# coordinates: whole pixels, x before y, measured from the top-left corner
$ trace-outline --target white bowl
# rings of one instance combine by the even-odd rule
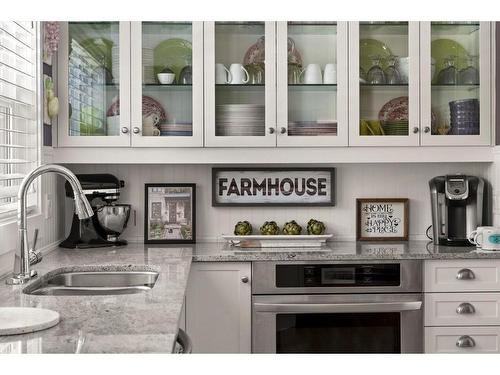
[[[158,81],[162,84],[171,84],[174,82],[175,78],[175,74],[173,73],[158,73],[157,75]]]

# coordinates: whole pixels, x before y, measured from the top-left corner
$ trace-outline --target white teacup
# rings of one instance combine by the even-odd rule
[[[248,83],[249,79],[249,75],[248,71],[244,68],[242,64],[238,63],[232,63],[229,69],[229,72],[232,78],[231,79],[230,84],[244,84]]]
[[[215,66],[215,83],[218,84],[227,84],[231,82],[232,78],[232,76],[230,72],[226,67],[225,65],[220,63],[216,63]]]
[[[337,84],[337,65],[334,63],[329,63],[325,65],[323,76],[323,83],[326,84]]]
[[[476,237],[486,229],[490,229],[495,228],[492,226],[482,226],[478,227],[470,233],[469,233],[467,238],[470,243],[479,247],[479,246],[476,241]]]
[[[321,68],[319,64],[309,64],[305,69],[303,72],[304,73],[304,83],[307,84],[321,84],[323,80],[322,75]]]

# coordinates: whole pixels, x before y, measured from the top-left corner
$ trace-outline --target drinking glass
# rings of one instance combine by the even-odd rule
[[[437,79],[437,84],[448,85],[456,85],[458,76],[456,67],[455,66],[455,62],[456,56],[449,56],[444,62],[445,68],[439,72]]]
[[[475,66],[475,56],[469,56],[467,60],[468,64],[466,68],[463,69],[459,72],[458,79],[459,84],[468,85],[475,85],[479,84],[479,72],[477,68]]]
[[[380,64],[381,60],[379,56],[374,56],[372,59],[372,66],[369,70],[367,74],[367,80],[369,84],[385,84],[386,82],[386,76]]]
[[[390,56],[389,60],[388,61],[388,65],[385,71],[386,81],[387,84],[396,85],[401,83],[401,78],[399,70],[396,67],[396,56]]]

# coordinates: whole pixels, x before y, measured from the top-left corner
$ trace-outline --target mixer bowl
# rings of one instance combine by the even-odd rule
[[[114,204],[112,205],[105,205],[100,207],[96,210],[97,216],[99,223],[106,232],[111,235],[119,236],[123,231],[126,228],[128,220],[130,216],[131,204]]]

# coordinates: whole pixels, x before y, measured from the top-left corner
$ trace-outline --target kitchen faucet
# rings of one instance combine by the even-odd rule
[[[17,197],[18,246],[15,257],[13,276],[7,279],[6,283],[10,285],[22,284],[28,281],[37,275],[36,270],[30,270],[30,264],[38,263],[41,259],[41,255],[34,250],[34,246],[30,250],[27,234],[27,196],[28,188],[35,179],[43,174],[52,172],[63,176],[70,184],[74,193],[75,211],[80,220],[90,218],[93,214],[92,207],[83,193],[81,185],[76,176],[68,169],[62,166],[54,164],[43,165],[35,169],[25,176],[20,185]]]

